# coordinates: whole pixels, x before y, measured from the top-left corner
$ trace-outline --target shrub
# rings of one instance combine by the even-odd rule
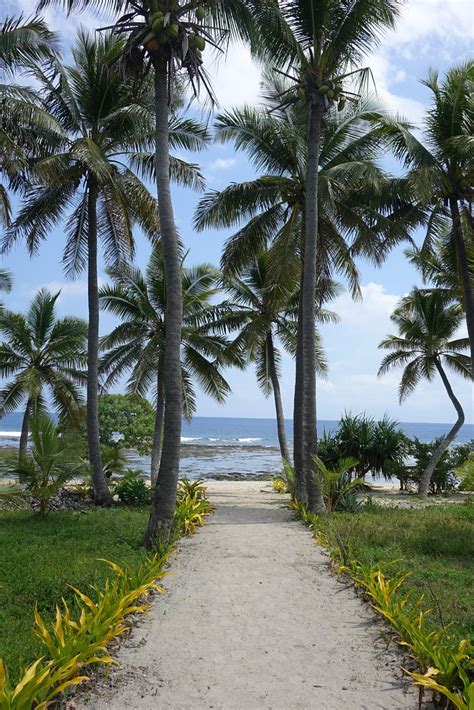
[[[356,497],[356,492],[360,489],[363,484],[363,478],[351,479],[351,471],[355,469],[358,464],[357,460],[350,458],[346,458],[339,461],[335,470],[329,470],[322,460],[318,457],[314,457],[318,470],[315,475],[319,486],[322,492],[328,513],[339,511],[350,512],[356,512],[361,506]]]
[[[123,504],[133,507],[145,506],[151,502],[151,494],[150,490],[142,476],[141,471],[135,470],[129,470],[115,485],[114,492]]]
[[[466,461],[462,465],[455,469],[455,474],[460,481],[459,486],[459,490],[464,491],[474,491],[474,452],[471,452]]]
[[[434,472],[430,482],[429,492],[433,494],[446,493],[455,489],[458,482],[456,475],[456,468],[460,466],[466,459],[470,451],[470,447],[468,443],[450,448],[445,451]],[[418,484],[424,471],[441,440],[440,438],[428,443],[421,442],[417,437],[410,444],[410,452],[416,461],[416,465],[410,469],[410,480]]]

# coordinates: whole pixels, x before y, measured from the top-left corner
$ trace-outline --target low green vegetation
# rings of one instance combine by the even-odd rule
[[[425,606],[432,609],[426,620],[427,627],[433,630],[448,626],[448,633],[455,639],[470,638],[474,641],[474,609],[472,603],[474,596],[474,505],[450,505],[411,510],[381,508],[369,502],[364,512],[355,514],[343,513],[320,518],[318,527],[335,544],[343,548],[350,548],[353,557],[363,564],[382,565],[397,560],[390,570],[391,574],[410,572],[405,584],[406,588],[412,590],[412,600],[408,603],[414,606],[419,594],[424,594]]]
[[[32,634],[35,607],[47,621],[51,621],[57,603],[64,597],[68,603],[73,601],[75,593],[66,585],[70,584],[84,591],[92,584],[103,585],[110,571],[98,558],[110,559],[121,565],[143,561],[146,556],[143,549],[137,549],[148,514],[146,509],[92,509],[85,512],[54,512],[42,519],[28,511],[0,511],[0,655],[14,680],[18,679],[22,667],[44,653],[41,644]]]

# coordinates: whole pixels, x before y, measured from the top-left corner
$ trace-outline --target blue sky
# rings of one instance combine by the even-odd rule
[[[382,356],[376,345],[392,330],[389,316],[400,297],[419,281],[418,274],[405,262],[402,248],[393,253],[380,270],[360,261],[363,302],[353,303],[346,292],[330,305],[341,317],[341,323],[323,327],[323,336],[329,360],[328,380],[319,382],[318,409],[320,418],[337,419],[345,410],[381,416],[385,412],[402,421],[448,422],[453,418],[452,406],[439,382],[423,383],[403,406],[399,406],[396,392],[399,376],[397,372],[380,379],[375,376]],[[451,65],[473,55],[474,5],[470,0],[407,0],[396,30],[386,35],[380,47],[366,61],[373,71],[380,101],[388,108],[399,113],[420,126],[430,92],[418,82],[432,66],[442,72]],[[62,314],[86,315],[86,277],[66,282],[62,271],[61,256],[64,240],[63,230],[59,228],[52,231],[39,256],[30,260],[22,246],[16,247],[2,262],[14,274],[14,291],[3,299],[8,308],[24,310],[36,289],[46,286],[54,290],[62,289],[59,307]],[[210,68],[221,109],[259,101],[259,71],[243,46],[231,47],[227,58],[212,59]],[[272,399],[266,400],[256,387],[254,371],[251,365],[246,372],[228,371],[232,394],[223,408],[201,393],[198,398],[198,414],[204,416],[236,416],[273,417]],[[174,189],[176,218],[182,238],[189,251],[189,263],[210,262],[218,265],[222,243],[229,232],[215,230],[196,235],[192,229],[192,215],[198,196],[187,190]],[[232,182],[251,178],[254,173],[245,155],[236,153],[231,145],[214,144],[197,157],[210,188],[219,189]],[[65,52],[80,24],[92,28],[97,26],[97,19],[87,15],[69,18],[56,8],[45,13],[50,26],[60,34]],[[291,418],[293,379],[293,361],[285,356],[282,363],[282,392],[286,415]],[[465,408],[467,421],[473,422],[473,396],[471,384],[453,376],[453,385]],[[7,0],[3,14],[31,13],[32,3],[27,0]],[[138,237],[136,263],[145,266],[150,250],[146,241]],[[102,332],[107,332],[114,321],[104,314],[101,325]],[[388,158],[386,166],[394,172],[400,168]]]

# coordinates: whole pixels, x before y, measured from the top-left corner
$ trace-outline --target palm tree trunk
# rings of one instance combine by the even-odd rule
[[[157,397],[155,423],[154,435],[153,440],[151,456],[151,487],[154,488],[157,482],[160,463],[161,449],[163,429],[164,409],[165,407],[163,379],[159,371],[158,375],[157,388]]]
[[[181,371],[180,351],[181,347],[182,297],[181,269],[178,237],[175,224],[170,190],[169,167],[168,102],[168,64],[166,59],[159,58],[155,63],[155,112],[156,122],[155,165],[161,236],[163,247],[166,291],[164,373],[163,371],[165,403],[162,452],[156,487],[154,491],[150,516],[143,542],[147,548],[151,546],[158,532],[167,537],[175,512],[179,467],[182,406]]]
[[[285,462],[290,463],[290,457],[286,434],[284,414],[282,403],[280,385],[275,360],[275,356],[273,340],[271,331],[267,335],[267,348],[269,371],[273,390],[277,423],[277,429],[280,449],[282,458]]]
[[[456,397],[453,391],[447,376],[440,362],[437,358],[435,364],[442,380],[448,395],[452,402],[456,410],[458,417],[456,422],[449,432],[440,443],[433,454],[432,457],[422,475],[419,486],[419,494],[422,498],[426,498],[428,494],[429,485],[434,471],[446,450],[454,439],[464,423],[465,417],[463,409],[459,401]]]
[[[29,427],[32,411],[33,402],[31,398],[28,398],[23,418],[20,438],[19,445],[19,457],[25,456],[27,452],[28,441],[29,431]]]
[[[465,244],[462,231],[462,227],[457,199],[454,197],[450,197],[450,208],[453,226],[454,241],[464,298],[464,302],[466,314],[466,321],[470,345],[471,359],[471,371],[474,380],[474,298],[473,287]]]
[[[100,444],[98,409],[98,373],[99,329],[99,310],[97,260],[98,245],[97,222],[97,210],[98,188],[96,181],[90,176],[88,186],[89,193],[88,198],[88,358],[87,381],[87,430],[89,459],[92,471],[92,483],[94,494],[94,500],[97,505],[111,506],[113,502],[102,467]]]
[[[303,463],[303,397],[304,387],[303,364],[303,346],[302,314],[303,300],[300,292],[298,311],[298,321],[297,340],[295,362],[295,382],[293,416],[293,457],[295,473],[295,496],[298,501],[305,503],[307,499]],[[303,261],[301,267],[301,277],[300,282],[302,285],[303,277]]]
[[[326,512],[323,496],[314,476],[315,463],[313,458],[317,453],[316,375],[315,307],[316,273],[316,250],[318,227],[318,176],[323,108],[320,96],[317,101],[311,108],[309,122],[305,209],[305,235],[303,281],[301,292],[303,300],[301,329],[302,327],[303,373],[304,382],[303,397],[303,466],[306,484],[308,504],[310,510],[319,513]]]

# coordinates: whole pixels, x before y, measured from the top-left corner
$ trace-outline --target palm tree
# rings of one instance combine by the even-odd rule
[[[424,378],[431,381],[437,372],[457,413],[457,420],[447,435],[443,438],[422,475],[419,486],[419,494],[423,497],[427,496],[430,480],[436,466],[464,423],[465,418],[463,408],[454,393],[445,369],[446,366],[456,373],[469,378],[471,365],[470,358],[461,352],[469,347],[469,339],[453,337],[463,321],[463,313],[459,304],[447,304],[444,293],[434,290],[426,293],[415,288],[401,303],[390,318],[398,327],[399,335],[389,335],[378,347],[392,351],[384,357],[379,370],[379,376],[398,366],[404,367],[399,389],[400,403],[413,392],[419,382]]]
[[[296,331],[299,297],[299,281],[286,279],[276,282],[269,263],[270,257],[269,252],[262,252],[259,258],[244,270],[241,276],[229,274],[224,277],[223,284],[228,297],[227,301],[222,304],[218,325],[228,330],[240,329],[234,345],[239,350],[243,350],[249,361],[255,362],[257,381],[265,396],[269,396],[273,392],[280,450],[283,461],[290,464],[291,460],[287,441],[280,385],[280,370],[279,365],[281,357],[276,340],[280,341],[286,351],[294,355],[296,351],[297,335]],[[319,335],[316,332],[317,364],[319,373],[326,373],[327,367]],[[317,304],[318,319],[324,321],[336,319],[335,315],[323,309]],[[329,288],[325,288],[325,300],[336,295],[337,287],[333,284],[328,295]]]
[[[223,271],[237,271],[256,258],[263,248],[270,247],[270,263],[276,279],[298,278],[303,254],[307,144],[306,114],[299,105],[279,106],[281,94],[287,83],[273,81],[267,88],[270,111],[248,107],[217,117],[217,135],[219,140],[232,140],[238,149],[244,149],[261,175],[254,180],[208,193],[200,200],[194,222],[199,231],[209,226],[226,227],[245,221],[238,231],[227,240],[222,259]],[[379,265],[394,245],[407,237],[411,228],[421,221],[423,213],[408,202],[404,182],[384,173],[376,163],[385,145],[381,127],[384,115],[371,98],[367,97],[354,104],[349,104],[341,112],[332,107],[325,116],[320,158],[318,201],[319,211],[317,243],[318,257],[318,292],[336,272],[347,280],[354,298],[359,297],[359,274],[354,258],[361,255]],[[297,359],[293,427],[294,455],[298,500],[306,499],[303,474],[302,427],[302,401],[305,382],[301,366],[301,327]]]
[[[425,117],[423,142],[408,130],[395,125],[386,127],[392,138],[395,154],[402,159],[410,169],[408,179],[415,197],[429,210],[428,225],[423,249],[425,259],[432,254],[435,241],[448,229],[456,261],[457,277],[461,286],[471,352],[471,360],[474,366],[474,289],[472,275],[474,255],[474,227],[472,215],[472,187],[474,179],[474,163],[472,157],[472,145],[474,130],[472,99],[474,88],[474,60],[469,60],[463,64],[451,68],[441,82],[437,72],[431,71],[427,79],[422,82],[432,93],[432,104]]]
[[[82,398],[80,385],[84,383],[84,374],[82,369],[86,362],[87,324],[79,318],[70,317],[58,319],[56,315],[56,303],[60,292],[53,295],[46,290],[40,290],[34,298],[26,315],[5,310],[0,315],[0,331],[5,339],[0,345],[0,375],[4,378],[12,378],[0,392],[0,417],[25,405],[19,449],[21,455],[26,453],[31,416],[39,412],[46,412],[48,405],[47,393],[54,409],[61,415],[78,416]]]
[[[151,483],[155,487],[158,476],[160,461],[163,421],[166,408],[166,395],[164,383],[164,359],[166,343],[165,320],[167,297],[164,261],[161,248],[153,251],[145,275],[137,268],[125,267],[108,271],[114,285],[103,287],[99,293],[101,307],[119,317],[122,322],[101,340],[101,348],[106,351],[100,361],[100,370],[106,375],[105,386],[111,385],[128,373],[127,389],[144,397],[153,390],[156,397],[156,409],[155,430],[151,458]],[[183,417],[190,419],[194,413],[196,405],[193,381],[197,381],[205,393],[222,403],[231,390],[222,373],[222,364],[240,364],[240,359],[226,355],[230,345],[225,337],[214,332],[213,326],[216,310],[211,301],[218,291],[219,273],[209,264],[201,264],[191,268],[182,267],[181,274],[183,297],[183,318],[181,356]]]
[[[45,94],[44,102],[50,113],[62,127],[64,137],[52,154],[34,161],[33,186],[26,190],[25,200],[14,224],[5,236],[4,247],[8,248],[16,238],[25,237],[30,253],[34,253],[47,236],[52,225],[61,222],[69,209],[64,263],[67,273],[74,276],[87,268],[88,282],[89,333],[88,339],[87,430],[95,500],[97,504],[108,505],[112,500],[102,468],[98,424],[98,350],[99,328],[98,279],[98,247],[101,240],[106,262],[112,264],[129,260],[134,252],[133,229],[137,224],[149,235],[156,238],[159,228],[155,201],[137,175],[124,162],[128,158],[138,172],[149,175],[151,155],[148,150],[153,134],[153,118],[145,85],[142,96],[133,93],[133,82],[124,80],[117,63],[123,49],[123,41],[106,34],[94,39],[81,32],[73,50],[74,66],[63,68],[57,60],[54,67],[56,81],[39,67],[35,73]],[[176,143],[199,147],[205,134],[196,123],[175,121],[172,128]],[[197,168],[175,159],[171,166],[172,176],[184,183],[196,184],[200,178]]]
[[[57,127],[41,106],[41,101],[32,88],[12,83],[17,71],[51,59],[57,49],[56,35],[50,31],[42,18],[36,17],[25,20],[21,14],[17,17],[5,17],[0,28],[0,99],[2,103],[2,119],[0,127],[0,175],[5,178],[8,186],[16,188],[20,187],[22,174],[28,163],[28,159],[42,147],[43,141],[56,131]],[[7,186],[0,183],[0,224],[8,226],[11,219],[11,204]],[[8,83],[2,83],[6,78]]]
[[[244,36],[250,34],[251,24],[245,0],[205,0],[198,6],[185,0],[158,0],[131,2],[127,0],[116,0],[112,5],[113,10],[123,13],[113,25],[113,31],[127,37],[122,57],[123,70],[134,77],[142,76],[152,69],[154,73],[155,149],[156,184],[167,288],[166,330],[167,334],[163,377],[167,406],[165,410],[163,442],[160,470],[148,526],[143,541],[146,546],[151,546],[159,528],[166,537],[171,525],[176,504],[181,432],[181,320],[182,314],[181,259],[170,189],[169,132],[169,114],[170,96],[176,74],[181,71],[188,77],[195,95],[203,85],[212,101],[212,90],[203,66],[202,51],[208,41],[213,46],[223,45],[232,35]],[[69,11],[90,6],[110,10],[110,0],[41,0],[40,7],[53,4],[64,4]]]
[[[353,0],[349,3],[323,0],[287,0],[280,5],[282,12],[276,13],[272,3],[257,3],[255,11],[260,27],[266,27],[260,38],[261,45],[266,48],[274,63],[285,69],[285,74],[294,82],[281,101],[301,100],[307,112],[307,157],[305,183],[305,228],[301,321],[301,363],[297,363],[304,380],[303,400],[300,404],[303,414],[303,466],[307,484],[309,507],[316,511],[324,512],[324,501],[320,490],[314,484],[314,457],[317,453],[316,380],[316,357],[314,336],[315,320],[314,306],[317,274],[318,205],[318,174],[321,148],[323,119],[329,107],[337,100],[342,105],[349,92],[344,90],[345,79],[353,80],[358,75],[364,79],[368,73],[357,68],[360,59],[377,43],[381,30],[393,26],[398,10],[399,0]]]

